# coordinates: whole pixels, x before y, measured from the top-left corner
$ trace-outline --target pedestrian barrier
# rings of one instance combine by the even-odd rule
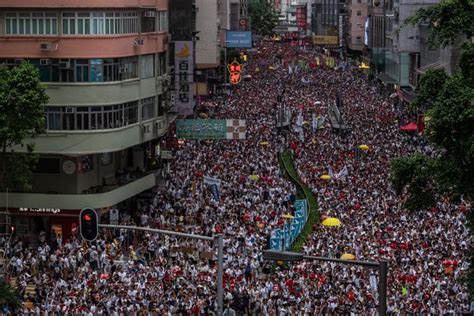
[[[282,250],[282,245],[281,244],[282,240],[286,240],[285,250],[291,249],[294,251],[301,251],[306,240],[312,232],[313,225],[318,221],[319,215],[316,198],[310,189],[306,185],[302,183],[294,167],[293,162],[292,154],[290,150],[286,150],[280,155],[279,159],[282,170],[295,185],[297,190],[297,196],[299,200],[295,201],[295,217],[289,227],[290,227],[289,234],[290,238],[284,239],[285,229],[280,229],[272,231],[270,238],[270,249],[275,249]],[[299,219],[295,221],[297,213],[300,209],[305,209],[304,221]]]
[[[308,212],[307,201],[303,199],[301,200],[296,200],[294,204],[295,210],[294,218],[289,223],[285,223],[283,229],[276,229],[272,231],[270,239],[270,248],[277,250],[282,250],[283,246],[283,240],[285,244],[284,247],[285,250],[289,250],[301,232],[308,219]]]

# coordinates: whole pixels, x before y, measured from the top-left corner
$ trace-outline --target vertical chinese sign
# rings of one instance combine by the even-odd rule
[[[241,77],[242,65],[239,63],[234,59],[234,61],[228,65],[228,69],[230,74],[229,77],[229,79],[230,83],[235,85],[239,83],[241,81]]]
[[[307,9],[306,5],[300,5],[296,7],[296,22],[298,29],[299,32],[304,32],[302,33],[306,34],[307,28]]]
[[[193,41],[176,41],[175,44],[175,102],[178,113],[184,115],[189,115],[193,114],[193,94],[192,90],[193,84],[193,71],[194,67],[193,62]]]

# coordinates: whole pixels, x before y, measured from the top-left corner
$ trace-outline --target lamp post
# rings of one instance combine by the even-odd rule
[[[378,270],[378,276],[379,274],[378,290],[379,312],[379,316],[386,316],[387,307],[386,303],[387,289],[387,273],[388,265],[387,261],[372,262],[351,260],[347,260],[332,258],[312,256],[305,255],[301,253],[291,252],[286,251],[266,250],[263,254],[263,260],[280,261],[295,261],[308,260],[315,261],[332,262],[341,264],[356,265]]]

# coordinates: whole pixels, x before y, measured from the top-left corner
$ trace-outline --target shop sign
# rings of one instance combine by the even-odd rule
[[[193,63],[193,41],[176,41],[175,44],[175,99],[175,104],[177,107],[178,113],[184,115],[189,115],[193,113],[193,98],[192,93],[194,64]]]
[[[38,213],[47,213],[56,214],[61,212],[61,209],[55,208],[19,208],[19,212],[23,212]]]
[[[338,41],[338,36],[313,36],[312,40],[314,45],[337,45]]]

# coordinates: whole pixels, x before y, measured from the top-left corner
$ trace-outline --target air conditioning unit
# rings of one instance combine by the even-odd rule
[[[53,50],[53,44],[51,43],[41,43],[40,45],[40,49],[43,50]]]
[[[144,17],[155,17],[156,12],[154,11],[148,11],[144,12]]]
[[[136,38],[134,41],[133,45],[136,46],[142,46],[144,43],[144,39],[142,38]]]
[[[119,69],[119,73],[129,73],[128,67],[124,66],[121,66]]]
[[[51,61],[50,63],[50,59],[40,59],[40,65],[44,66],[46,65],[50,65]]]
[[[70,61],[60,61],[59,64],[59,68],[64,69],[70,69],[71,67]]]

